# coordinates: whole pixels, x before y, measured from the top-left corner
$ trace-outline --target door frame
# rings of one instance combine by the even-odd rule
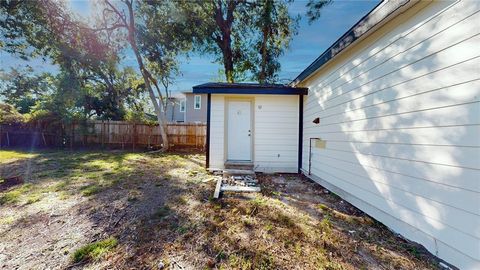
[[[255,137],[254,121],[255,117],[254,112],[254,108],[255,104],[254,103],[255,99],[256,98],[252,97],[232,96],[230,97],[225,97],[224,124],[224,162],[228,161],[228,129],[229,103],[232,101],[242,101],[250,103],[250,125],[251,129],[250,144],[250,162],[254,163],[254,135]],[[236,160],[231,160],[234,161]]]

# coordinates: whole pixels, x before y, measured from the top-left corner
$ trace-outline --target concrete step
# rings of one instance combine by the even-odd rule
[[[223,172],[223,176],[227,176],[244,175],[255,175],[255,172],[253,170],[249,170],[231,169],[224,169]]]
[[[225,167],[225,169],[230,169],[247,170],[253,170],[254,166],[254,165],[252,162],[248,161],[226,161],[224,165]]]

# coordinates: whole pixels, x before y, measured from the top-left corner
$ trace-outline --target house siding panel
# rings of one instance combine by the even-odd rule
[[[306,174],[309,167],[309,138],[319,137],[326,141],[325,148],[312,148],[311,177],[326,186],[388,226],[407,237],[422,244],[433,253],[462,269],[480,269],[480,48],[480,1],[441,1],[428,4],[422,3],[415,5],[380,28],[363,40],[351,46],[298,86],[309,87],[309,94],[304,101],[303,159],[302,166]],[[311,120],[320,117],[320,124],[316,125]]]
[[[206,123],[207,117],[207,95],[205,94],[201,94],[185,93],[186,99],[185,121],[186,122],[195,122]],[[195,109],[194,106],[194,99],[195,95],[200,95],[201,97],[201,105],[200,109]]]
[[[255,114],[254,133],[254,163],[256,171],[267,172],[285,172],[296,173],[298,170],[298,142],[299,110],[299,100],[298,96],[284,96],[262,95],[257,95],[255,99],[254,116]]]
[[[211,100],[210,138],[210,168],[224,168],[224,144],[225,140],[224,135],[224,122],[225,100],[224,96],[220,95],[212,95]]]

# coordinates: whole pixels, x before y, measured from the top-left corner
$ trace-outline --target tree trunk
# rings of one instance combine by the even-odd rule
[[[224,46],[223,53],[224,67],[225,71],[226,81],[230,83],[234,83],[234,76],[233,57],[233,53],[231,47],[231,40],[229,32],[228,34],[228,38],[225,34],[223,40]]]
[[[264,84],[266,81],[266,76],[267,56],[267,50],[268,34],[266,29],[264,27],[263,32],[263,36],[261,48],[261,60],[260,69],[261,67],[260,73],[258,79],[260,84]]]
[[[231,46],[231,36],[232,26],[234,18],[234,11],[237,5],[236,1],[231,0],[227,2],[226,18],[224,18],[223,9],[223,4],[221,0],[217,0],[217,4],[215,12],[215,21],[221,33],[221,37],[219,36],[215,37],[215,41],[220,48],[222,52],[224,68],[226,80],[227,82],[232,83],[234,82],[234,71],[233,54]]]
[[[273,2],[274,1],[270,0],[263,1],[262,28],[262,32],[261,55],[261,60],[259,78],[258,76],[259,83],[266,83],[267,76],[268,56],[268,51],[267,47],[270,34],[271,20],[273,6]]]
[[[160,96],[158,102],[156,97],[152,88],[151,83],[152,76],[145,67],[141,56],[138,49],[135,38],[135,27],[133,9],[131,2],[125,1],[128,8],[129,13],[128,34],[128,40],[136,57],[137,62],[143,78],[145,82],[145,86],[149,94],[149,96],[154,106],[155,111],[159,124],[160,134],[162,138],[163,145],[162,146],[162,150],[168,150],[169,146],[168,139],[166,131],[167,126],[167,122],[163,113],[162,112],[162,108],[164,112],[165,110],[163,103]]]

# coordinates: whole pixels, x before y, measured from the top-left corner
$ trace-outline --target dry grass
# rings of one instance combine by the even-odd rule
[[[63,268],[67,267],[96,269],[157,268],[160,263],[169,269],[325,269],[437,269],[437,261],[421,247],[397,237],[386,228],[333,194],[328,193],[320,186],[295,175],[270,175],[260,176],[263,193],[245,197],[229,193],[219,201],[212,200],[215,181],[207,181],[210,177],[202,167],[204,156],[195,154],[154,154],[115,152],[92,152],[4,153],[0,151],[1,176],[14,171],[23,178],[24,184],[11,187],[0,193],[0,251],[0,268]]]

